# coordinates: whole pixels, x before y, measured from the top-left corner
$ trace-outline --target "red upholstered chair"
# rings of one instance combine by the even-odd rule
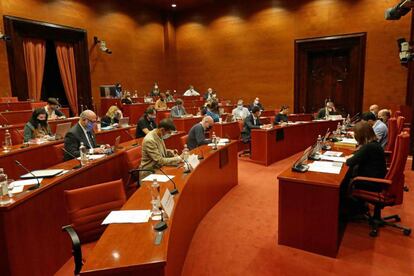
[[[384,217],[381,216],[381,211],[384,207],[398,205],[402,204],[404,191],[404,171],[409,150],[409,134],[403,133],[397,136],[395,148],[395,154],[387,174],[384,179],[365,177],[356,177],[351,181],[352,196],[370,204],[374,205],[374,215],[369,215],[368,219],[371,226],[370,236],[374,237],[377,236],[379,227],[386,226],[390,226],[402,230],[405,235],[410,235],[411,229],[398,224],[389,222],[393,218],[396,222],[400,222],[400,217],[396,215]],[[383,189],[379,192],[374,192],[365,190],[361,188],[357,189],[354,188],[356,183],[367,183],[367,182],[381,187]]]
[[[402,132],[404,125],[405,119],[406,118],[402,116],[398,116],[397,119],[397,134],[399,134]]]
[[[394,112],[394,117],[397,118],[402,115],[402,112],[398,110]]]
[[[136,129],[134,128],[130,128],[129,130],[129,134],[130,133],[132,137],[136,137]]]
[[[72,241],[72,250],[74,261],[74,265],[72,258],[58,271],[57,275],[67,272],[70,267],[74,268],[75,275],[79,274],[85,259],[84,248],[88,248],[90,251],[105,229],[101,224],[104,219],[111,211],[120,209],[126,201],[124,186],[122,180],[118,180],[71,190],[64,191],[65,201],[67,211],[70,220],[70,224],[61,228],[68,233]]]
[[[187,143],[188,135],[183,135],[185,136],[181,136],[180,139],[181,145],[183,149],[184,147]]]
[[[139,168],[142,156],[142,148],[141,146],[137,146],[130,149],[125,152],[126,159],[129,173],[129,177],[126,186],[126,191],[128,196],[130,196],[134,191],[140,187],[139,178],[139,173],[135,170]]]
[[[7,103],[18,102],[18,98],[16,97],[0,97],[0,103]]]
[[[55,154],[55,155],[59,161],[58,163],[63,162],[64,158],[64,153],[62,149],[63,149],[64,145],[64,143],[61,143],[53,146],[53,150]]]

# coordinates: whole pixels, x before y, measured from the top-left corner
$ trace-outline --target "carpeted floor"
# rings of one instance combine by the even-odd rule
[[[342,275],[414,275],[414,235],[409,238],[394,230],[381,228],[378,238],[371,238],[368,234],[369,230],[368,225],[361,223],[350,223],[347,227],[336,259],[322,256],[283,246],[277,245],[278,221],[278,186],[277,175],[291,165],[298,156],[294,156],[266,167],[246,161],[239,160],[239,185],[234,188],[209,212],[200,224],[192,241],[183,270],[183,275]],[[401,215],[403,225],[414,227],[414,173],[406,169],[406,184],[412,188],[411,192],[405,193],[404,204],[384,211],[384,215],[397,213]],[[411,165],[411,159],[407,164],[408,169]]]

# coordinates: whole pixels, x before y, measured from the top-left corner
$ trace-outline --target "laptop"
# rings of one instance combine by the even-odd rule
[[[120,119],[119,122],[119,126],[122,127],[129,127],[129,117],[124,117]]]
[[[68,123],[57,124],[56,130],[55,137],[56,140],[64,138],[66,134],[69,130],[71,126],[71,122],[66,122]]]
[[[113,146],[109,148],[105,149],[105,154],[109,155],[113,153],[118,152],[116,151],[120,149],[123,147],[119,147],[120,142],[121,138],[121,136],[117,136],[115,139],[115,141],[114,146]]]
[[[32,173],[28,173],[20,176],[21,179],[25,179],[40,178],[50,178],[55,176],[63,172],[63,169],[49,169],[47,170],[35,170],[30,172]]]

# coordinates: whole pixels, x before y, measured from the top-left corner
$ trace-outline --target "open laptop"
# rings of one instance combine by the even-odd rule
[[[120,119],[119,122],[119,126],[122,127],[129,127],[129,117],[124,117]]]
[[[68,123],[57,124],[56,128],[55,139],[57,140],[62,139],[64,138],[66,134],[69,130],[71,126],[71,122],[66,122]]]

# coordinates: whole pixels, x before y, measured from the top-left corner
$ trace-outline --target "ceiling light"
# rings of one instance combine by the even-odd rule
[[[178,6],[174,3],[172,4],[171,5],[172,8],[176,8]]]

